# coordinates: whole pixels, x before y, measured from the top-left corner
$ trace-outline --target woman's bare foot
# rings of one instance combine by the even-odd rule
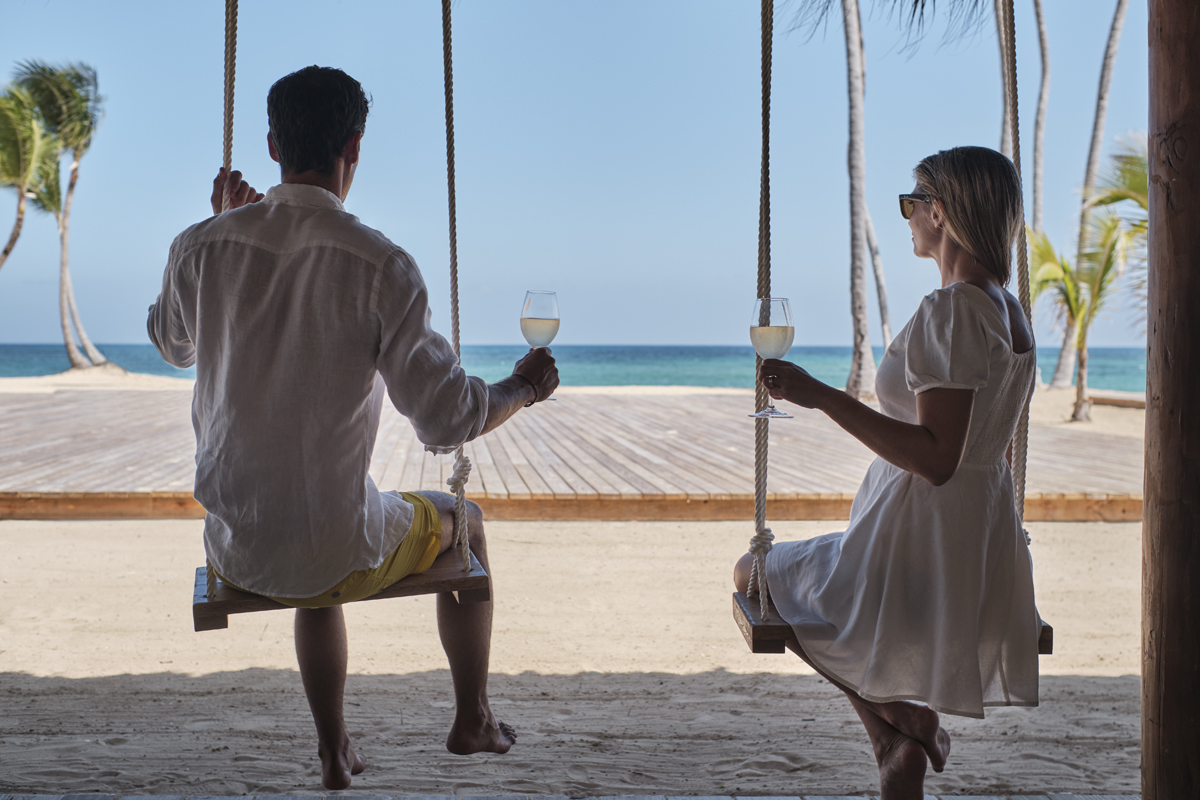
[[[343,747],[336,749],[329,749],[320,744],[318,749],[322,767],[322,784],[327,789],[335,790],[348,789],[351,784],[351,776],[359,774],[365,770],[367,764],[355,751],[348,739]]]
[[[924,800],[923,782],[926,768],[926,754],[921,744],[902,734],[898,734],[885,744],[877,755],[879,761],[881,796],[881,800]]]
[[[939,714],[926,706],[906,701],[895,701],[886,703],[872,703],[873,710],[889,724],[907,737],[916,741],[922,746],[934,771],[940,774],[944,769],[950,750],[950,736],[940,725]]]
[[[457,715],[446,741],[446,747],[452,754],[465,755],[482,752],[488,752],[500,754],[506,753],[516,742],[517,736],[513,727],[496,719],[488,708],[483,714],[472,720],[464,720]]]

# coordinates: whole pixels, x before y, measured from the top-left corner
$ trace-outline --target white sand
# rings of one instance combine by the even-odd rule
[[[495,523],[488,524],[497,604],[492,666],[494,707],[522,736],[508,756],[453,757],[441,745],[453,713],[449,680],[437,641],[432,597],[355,604],[347,609],[352,644],[347,721],[371,768],[355,780],[354,791],[369,794],[779,794],[875,792],[876,770],[864,735],[846,700],[791,655],[750,655],[730,617],[731,566],[750,538],[748,523]],[[194,568],[203,562],[199,521],[76,522],[4,521],[0,534],[0,792],[220,794],[319,794],[312,726],[293,661],[289,611],[234,616],[229,631],[192,633],[189,608]],[[955,745],[946,773],[927,780],[930,793],[1049,792],[1126,793],[1139,786],[1139,524],[1031,524],[1040,610],[1056,629],[1056,655],[1043,657],[1042,705],[1035,709],[998,709],[982,721],[943,717]],[[839,523],[783,522],[774,526],[777,538],[799,538],[835,529]]]
[[[126,372],[121,368],[111,364],[95,367],[71,370],[54,375],[34,377],[0,378],[0,393],[48,393],[67,390],[107,390],[140,391],[181,390],[191,391],[195,380]]]

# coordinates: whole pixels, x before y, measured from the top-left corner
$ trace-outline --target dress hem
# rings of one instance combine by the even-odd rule
[[[801,650],[805,653],[805,659],[824,677],[828,676],[852,691],[859,697],[869,702],[880,703],[903,701],[913,701],[923,703],[936,712],[977,719],[985,719],[983,711],[979,712],[960,710],[933,703],[923,696],[912,694],[904,694],[888,696],[881,696],[864,694],[859,687],[842,678],[833,670],[824,665],[808,651],[804,649],[803,643],[799,635],[792,626]],[[1038,701],[1029,702],[1017,701],[986,701],[981,704],[982,709],[994,707],[1038,707]]]

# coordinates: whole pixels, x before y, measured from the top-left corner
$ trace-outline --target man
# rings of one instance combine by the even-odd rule
[[[214,216],[182,232],[171,247],[161,295],[149,311],[148,334],[168,363],[197,368],[192,417],[197,438],[195,497],[207,511],[204,541],[210,564],[228,584],[296,606],[295,640],[300,672],[317,729],[323,785],[342,790],[366,767],[349,740],[342,712],[348,645],[340,604],[369,596],[408,574],[423,571],[451,544],[455,525],[467,521],[471,548],[486,569],[488,562],[480,509],[468,502],[468,521],[454,520],[451,494],[379,492],[368,473],[385,390],[426,446],[454,446],[493,430],[522,407],[548,398],[559,382],[549,350],[533,350],[517,363],[512,376],[492,385],[463,373],[449,343],[431,329],[427,293],[420,272],[408,254],[343,209],[359,160],[369,102],[359,83],[339,70],[313,66],[282,78],[268,92],[269,153],[280,165],[282,183],[261,196],[235,172],[219,171],[211,194]],[[453,753],[506,752],[516,740],[515,731],[493,717],[486,690],[493,603],[458,604],[452,593],[437,595],[439,632],[449,661],[456,699],[456,717],[445,744]],[[227,186],[232,209],[221,214],[221,194]]]

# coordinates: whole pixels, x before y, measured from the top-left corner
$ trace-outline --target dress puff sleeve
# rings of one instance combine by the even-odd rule
[[[966,294],[949,287],[937,290],[924,298],[910,325],[906,351],[906,378],[908,389],[916,395],[933,388],[965,389],[975,391],[987,385],[990,371],[990,346],[988,330],[980,312],[972,306]]]

